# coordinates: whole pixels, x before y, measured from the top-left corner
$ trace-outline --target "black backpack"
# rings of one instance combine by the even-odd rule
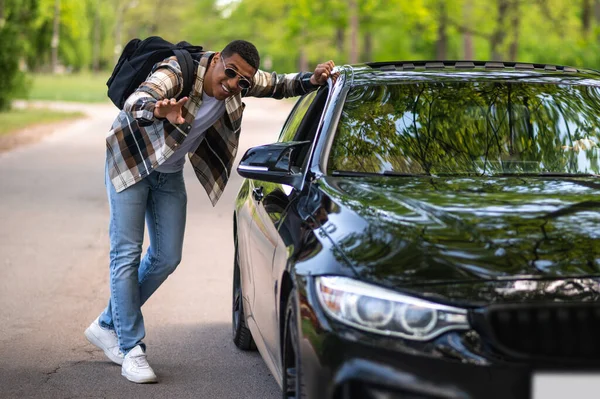
[[[178,99],[182,98],[190,93],[193,85],[195,70],[192,54],[196,54],[202,51],[202,46],[194,46],[184,41],[174,44],[156,36],[152,36],[143,40],[136,38],[127,43],[107,83],[108,89],[108,97],[121,110],[127,99],[149,75],[154,65],[159,62],[173,55],[176,56],[182,70],[184,87]]]

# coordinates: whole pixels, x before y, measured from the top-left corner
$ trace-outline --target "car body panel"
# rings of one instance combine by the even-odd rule
[[[600,236],[597,226],[600,203],[600,185],[595,178],[458,178],[338,178],[328,177],[321,180],[324,194],[338,205],[339,214],[329,214],[329,232],[334,225],[336,231],[330,235],[363,278],[395,286],[426,282],[472,281],[504,278],[600,276],[600,254],[596,244]]]
[[[596,303],[600,295],[600,248],[597,244],[600,200],[598,177],[582,176],[328,176],[328,153],[347,96],[355,86],[389,83],[478,81],[568,84],[600,87],[600,73],[586,70],[507,70],[475,67],[468,70],[404,71],[401,62],[378,69],[363,65],[340,67],[340,79],[314,96],[304,118],[299,110],[300,99],[281,132],[280,141],[310,140],[314,142],[300,167],[304,177],[302,184],[294,187],[253,178],[245,180],[239,193],[234,214],[240,250],[243,289],[251,309],[245,315],[261,355],[278,382],[282,384],[281,356],[284,309],[292,286],[295,290],[299,313],[299,342],[308,397],[331,397],[344,391],[347,398],[360,397],[359,389],[386,389],[434,398],[527,398],[530,394],[532,377],[536,370],[600,370],[598,362],[573,363],[515,357],[488,343],[485,329],[448,332],[426,342],[382,336],[353,328],[325,315],[314,290],[317,276],[344,276],[415,297],[467,309],[473,326],[485,319],[487,307],[539,303]],[[253,189],[263,187],[260,201],[253,196]],[[303,122],[293,121],[295,111]],[[359,380],[364,386],[353,385]]]

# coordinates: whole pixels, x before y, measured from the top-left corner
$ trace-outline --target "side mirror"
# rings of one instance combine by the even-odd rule
[[[298,189],[302,187],[303,174],[295,162],[302,149],[309,147],[312,141],[297,141],[293,142],[280,142],[248,149],[242,158],[238,166],[237,171],[240,176],[247,178],[288,185]]]

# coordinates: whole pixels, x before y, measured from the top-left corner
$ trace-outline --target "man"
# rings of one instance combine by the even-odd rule
[[[230,43],[220,52],[203,52],[199,58],[194,87],[189,96],[176,100],[183,87],[182,73],[175,57],[168,58],[155,66],[151,75],[128,99],[107,137],[105,180],[110,208],[110,299],[107,307],[85,331],[87,339],[102,350],[111,361],[122,365],[121,372],[128,380],[138,383],[157,382],[157,377],[147,361],[143,340],[145,332],[141,307],[175,269],[181,260],[186,214],[187,198],[183,175],[186,154],[214,206],[225,188],[235,159],[243,110],[242,96],[282,98],[300,95],[324,85],[329,77],[337,78],[332,60],[318,65],[313,73],[279,75],[259,70],[259,55],[254,45],[239,39]],[[145,222],[148,227],[150,246],[141,260]]]

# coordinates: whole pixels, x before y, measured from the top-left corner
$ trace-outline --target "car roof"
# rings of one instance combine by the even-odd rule
[[[600,72],[595,70],[558,65],[514,62],[492,61],[445,60],[426,60],[422,61],[402,61],[376,62],[350,65],[346,66],[354,84],[360,84],[381,83],[381,78],[395,81],[410,80],[417,77],[421,80],[433,81],[440,80],[507,80],[517,79],[521,81],[533,80],[538,82],[543,81],[558,83],[578,83],[600,85]]]

